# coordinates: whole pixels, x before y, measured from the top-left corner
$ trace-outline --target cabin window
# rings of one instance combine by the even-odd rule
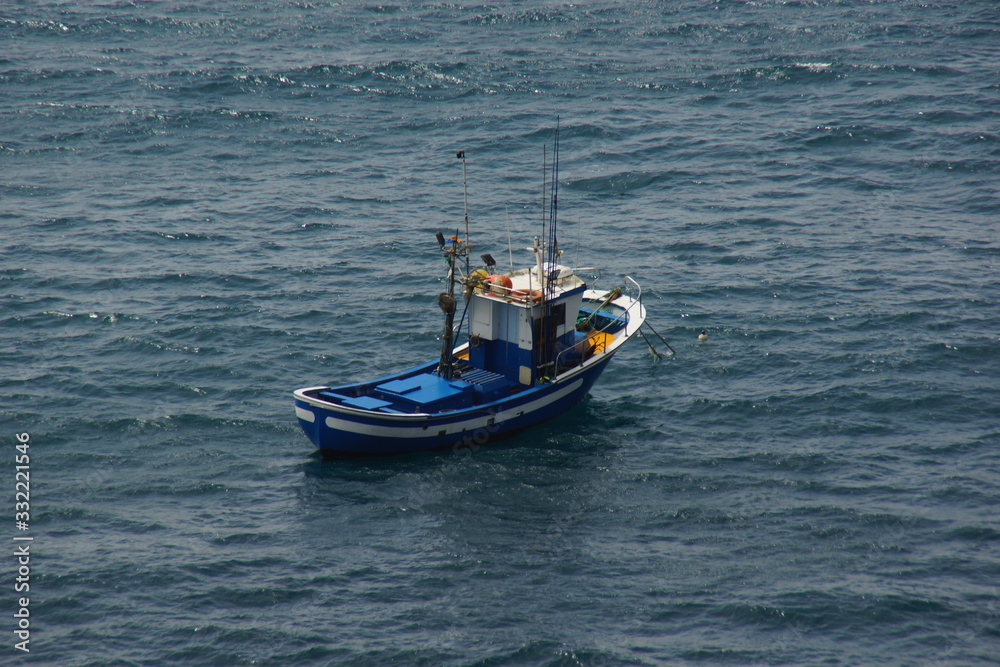
[[[553,326],[559,326],[566,323],[566,302],[560,303],[552,307],[552,316]]]
[[[557,328],[565,324],[566,318],[566,304],[564,302],[552,306],[550,315],[542,317],[534,321],[534,340],[538,350],[537,362],[540,366],[548,364],[554,361],[555,351],[555,344],[557,337]]]
[[[534,325],[535,341],[542,342],[549,337],[555,338],[557,326],[558,327],[566,324],[566,303],[561,303],[556,305],[552,306],[550,315],[542,317],[534,321]]]

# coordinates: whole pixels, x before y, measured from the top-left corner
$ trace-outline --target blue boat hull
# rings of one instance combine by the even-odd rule
[[[330,405],[305,395],[305,390],[296,391],[295,403],[297,418],[302,429],[325,457],[400,454],[436,449],[474,449],[488,442],[501,439],[556,417],[578,404],[589,391],[611,359],[610,353],[597,362],[561,377],[558,382],[540,385],[501,399],[469,408],[433,414],[410,414],[388,415]]]

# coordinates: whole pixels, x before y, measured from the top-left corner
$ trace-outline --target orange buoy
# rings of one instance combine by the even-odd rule
[[[508,276],[501,274],[493,274],[484,281],[489,284],[492,292],[503,295],[509,293],[512,286],[512,281]]]

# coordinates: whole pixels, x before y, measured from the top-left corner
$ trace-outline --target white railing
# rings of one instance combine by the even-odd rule
[[[638,291],[636,297],[632,297],[632,303],[628,305],[621,314],[605,314],[612,317],[611,321],[594,333],[603,333],[608,334],[607,330],[613,327],[624,317],[624,325],[622,329],[627,331],[628,325],[631,321],[633,308],[641,307],[641,302],[642,290],[640,285],[633,279],[629,276],[625,276],[626,280],[632,283]],[[582,365],[588,360],[588,356],[582,355],[579,363],[568,368],[560,374],[559,369],[559,365],[564,355],[571,353],[578,353],[574,346],[565,349],[558,354],[553,365],[556,381],[562,375]],[[600,315],[601,308],[599,307],[594,313],[595,318]],[[605,349],[601,353],[606,352],[607,348],[607,343]]]

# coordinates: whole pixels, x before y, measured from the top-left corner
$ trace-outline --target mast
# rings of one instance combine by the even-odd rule
[[[438,303],[445,315],[445,326],[442,338],[442,350],[438,368],[438,372],[444,379],[449,380],[453,378],[454,366],[452,358],[454,315],[456,310],[455,289],[455,261],[460,252],[460,240],[455,235],[451,240],[451,246],[447,247],[446,242],[441,232],[437,232],[437,239],[448,263],[448,290],[439,294]]]
[[[436,235],[438,243],[448,262],[447,291],[439,294],[438,304],[445,315],[445,326],[442,338],[442,350],[437,371],[446,381],[454,378],[453,348],[454,330],[454,317],[456,310],[455,287],[456,277],[455,266],[457,257],[465,256],[467,276],[469,272],[469,251],[472,246],[468,243],[469,225],[466,170],[465,151],[458,151],[456,157],[462,160],[465,237],[464,242],[456,235],[450,238],[450,247],[440,231]]]

